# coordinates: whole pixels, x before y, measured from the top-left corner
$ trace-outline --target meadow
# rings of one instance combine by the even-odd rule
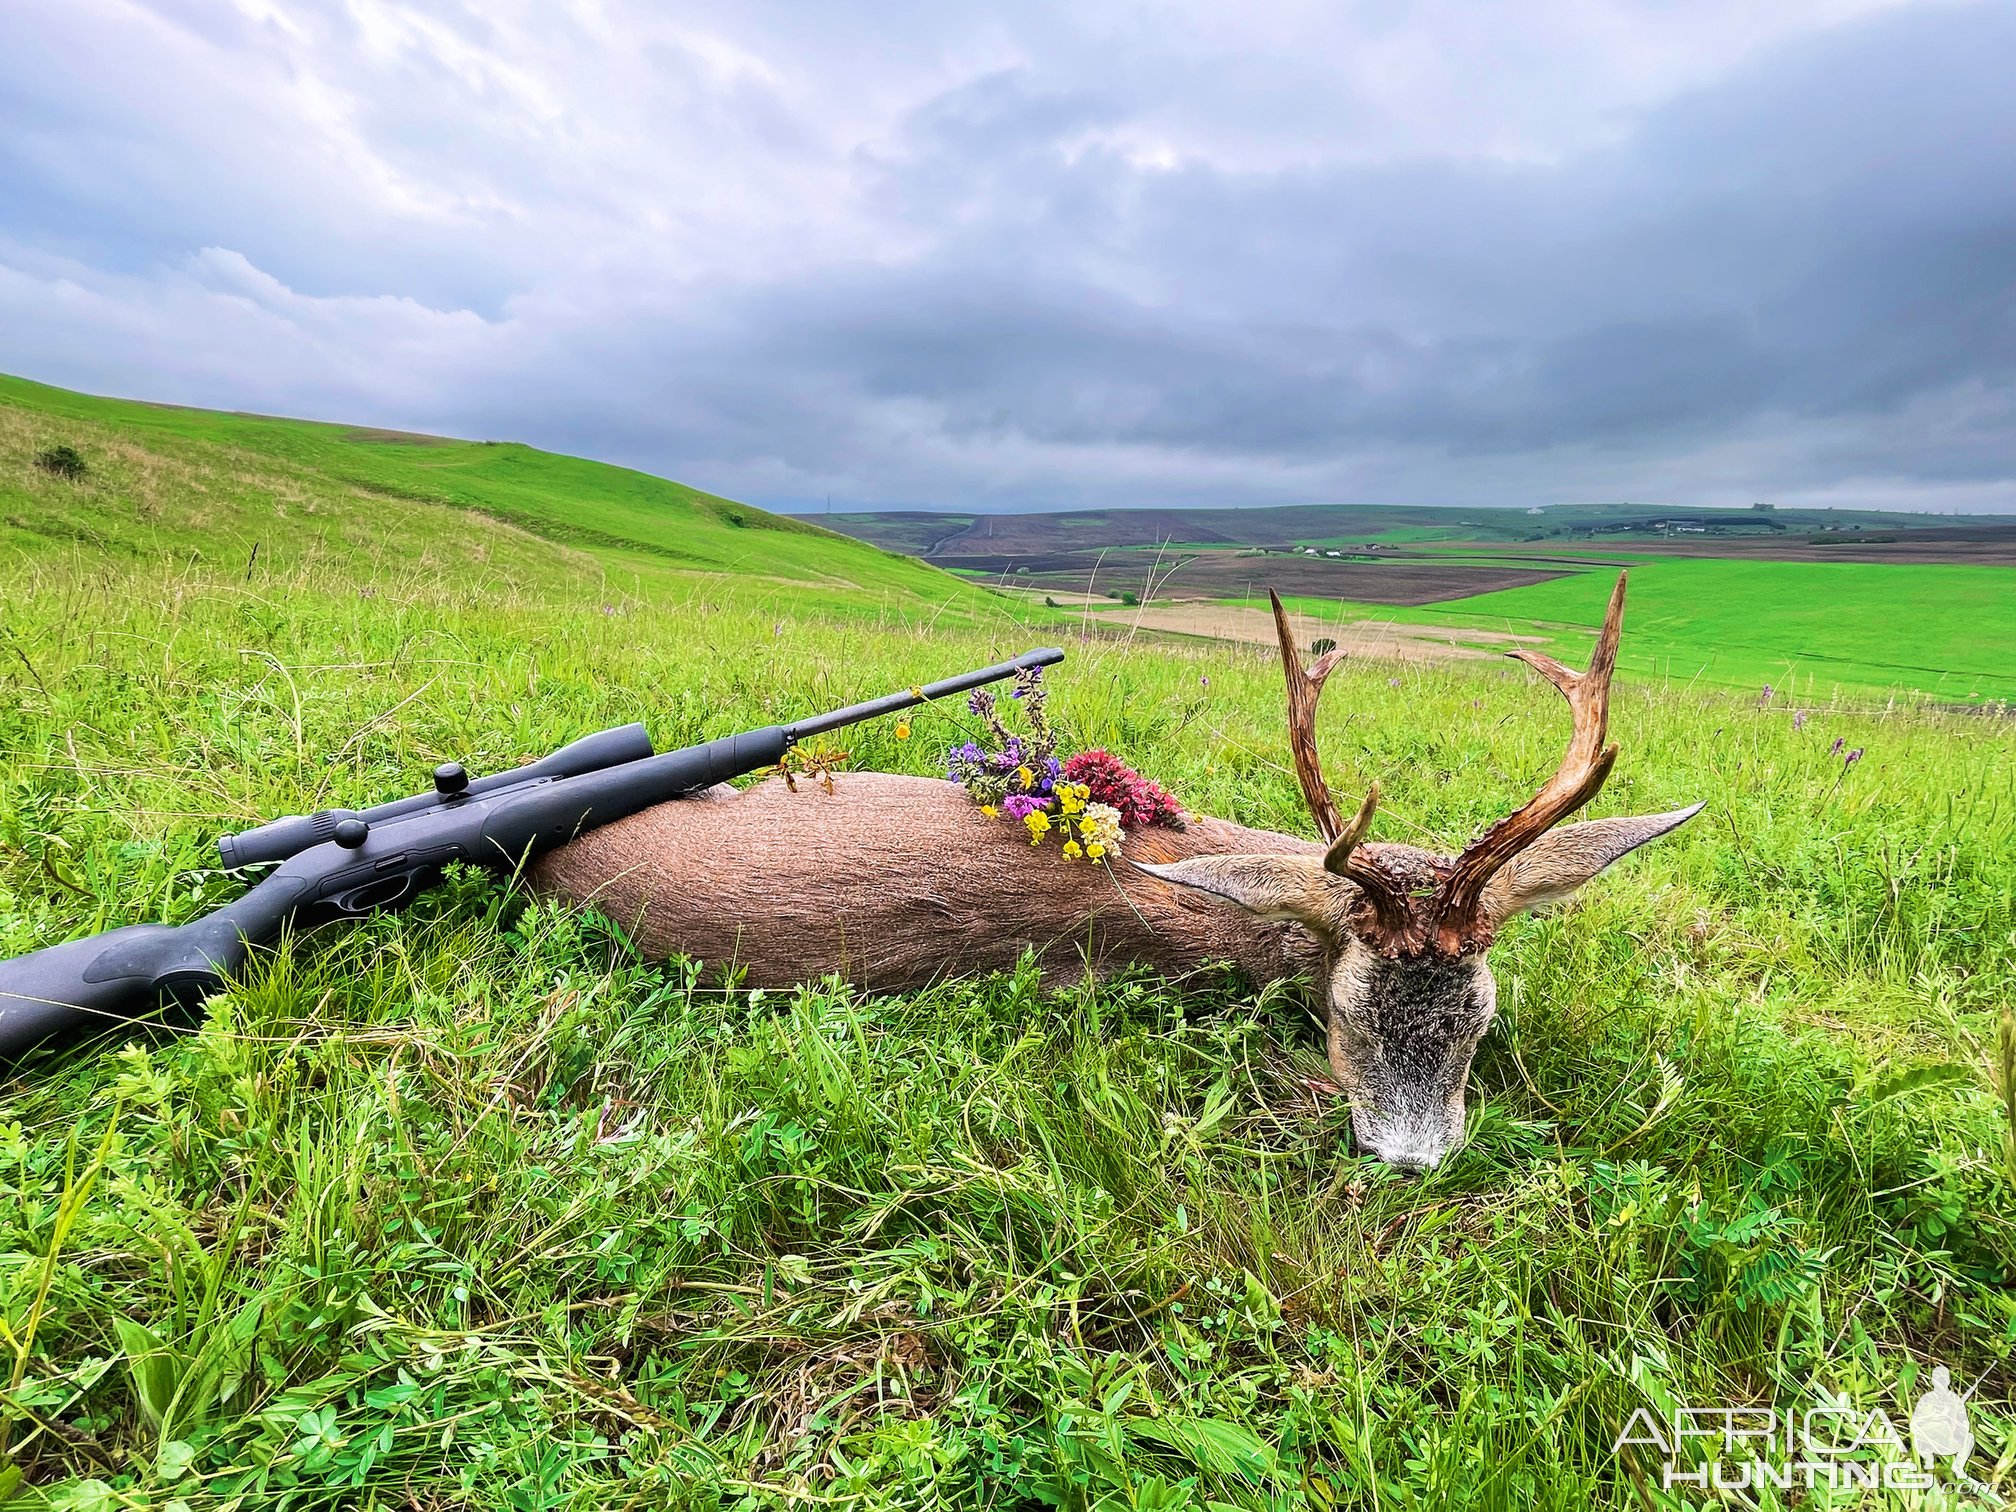
[[[2016,567],[1954,564],[1822,563],[1634,557],[1627,552],[1610,559],[1630,564],[1632,628],[1619,659],[1624,674],[1670,686],[1693,684],[1758,690],[1767,684],[1790,698],[1826,699],[1838,692],[1867,699],[1897,696],[1961,706],[2006,703],[2016,696],[2016,661],[2006,649],[2016,643]],[[1300,598],[1297,608],[1337,621],[1386,620],[1544,635],[1555,655],[1584,642],[1599,624],[1616,567],[1607,564],[1547,581],[1416,608]]]
[[[821,982],[768,996],[720,990],[692,963],[638,961],[614,927],[471,873],[402,915],[288,944],[183,1033],[20,1067],[0,1089],[0,1505],[87,1508],[1567,1508],[1703,1505],[1617,1436],[1639,1408],[1843,1404],[1902,1420],[1935,1361],[1972,1392],[1973,1475],[2003,1498],[2016,1483],[2016,747],[2010,723],[1907,698],[1784,698],[1651,676],[1618,686],[1612,728],[1624,754],[1593,813],[1710,807],[1555,916],[1518,921],[1495,948],[1501,1012],[1473,1071],[1469,1143],[1424,1179],[1358,1157],[1303,995],[1291,985],[1133,977],[1046,993],[1031,970],[884,998]],[[1284,749],[1279,667],[1249,648],[1102,634],[907,561],[656,480],[528,451],[114,404],[11,383],[0,388],[0,951],[14,953],[124,921],[189,919],[243,885],[215,869],[214,836],[280,813],[401,796],[448,758],[488,771],[605,725],[643,718],[662,747],[900,687],[1063,637],[1053,705],[1079,744],[1117,750],[1199,810],[1307,834]],[[1514,663],[1408,667],[1348,662],[1325,695],[1325,751],[1340,792],[1381,782],[1380,837],[1453,845],[1525,798],[1558,758],[1568,720],[1552,690]],[[930,773],[957,726],[940,715],[852,732],[853,766]],[[1758,1508],[1883,1505],[1882,1496],[1762,1490],[1732,1498]],[[1626,650],[1675,610],[1651,590],[1627,619]],[[36,465],[58,443],[88,463],[75,481]]]

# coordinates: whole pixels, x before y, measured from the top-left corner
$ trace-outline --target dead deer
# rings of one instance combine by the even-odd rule
[[[1484,957],[1499,927],[1517,912],[1564,899],[1615,860],[1691,818],[1701,807],[1554,827],[1598,793],[1618,753],[1604,738],[1626,585],[1620,574],[1586,674],[1534,651],[1513,651],[1567,696],[1574,730],[1559,769],[1531,800],[1452,858],[1410,845],[1367,840],[1379,793],[1374,783],[1350,822],[1341,821],[1320,768],[1314,715],[1324,682],[1345,654],[1333,648],[1303,667],[1278,597],[1273,604],[1284,667],[1293,768],[1323,844],[1198,816],[1180,830],[1147,827],[1128,834],[1125,865],[1066,864],[1052,847],[1031,847],[1020,828],[988,820],[949,782],[872,772],[841,775],[832,787],[778,780],[666,804],[584,836],[536,863],[531,878],[540,892],[598,906],[653,955],[681,954],[739,972],[745,986],[777,987],[837,974],[871,990],[909,990],[944,976],[1009,968],[1032,950],[1053,975],[1138,963],[1176,977],[1212,961],[1231,961],[1256,981],[1302,976],[1323,987],[1328,1056],[1361,1146],[1397,1168],[1431,1169],[1462,1141],[1468,1067],[1495,1013],[1495,983]]]

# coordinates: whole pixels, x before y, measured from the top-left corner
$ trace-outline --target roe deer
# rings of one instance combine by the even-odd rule
[[[1223,959],[1259,980],[1305,975],[1325,990],[1328,1056],[1362,1146],[1398,1168],[1430,1169],[1462,1141],[1468,1066],[1495,1012],[1495,985],[1484,956],[1500,923],[1519,911],[1565,898],[1620,856],[1682,824],[1702,807],[1553,827],[1597,794],[1618,752],[1603,742],[1626,583],[1620,574],[1587,674],[1533,651],[1513,651],[1568,697],[1575,729],[1559,770],[1530,801],[1452,859],[1408,844],[1368,842],[1377,784],[1348,823],[1341,822],[1320,769],[1314,717],[1323,683],[1345,653],[1332,648],[1303,668],[1278,597],[1273,604],[1287,684],[1290,745],[1301,790],[1324,844],[1196,816],[1181,830],[1145,826],[1128,833],[1121,865],[1067,864],[1053,847],[1031,847],[1021,827],[990,821],[950,782],[878,773],[841,773],[833,789],[776,780],[663,805],[584,836],[537,862],[530,875],[539,891],[594,905],[627,927],[651,954],[679,953],[743,972],[747,986],[782,986],[835,972],[871,990],[904,990],[949,974],[1005,969],[1033,949],[1052,972],[1138,963],[1175,975]]]

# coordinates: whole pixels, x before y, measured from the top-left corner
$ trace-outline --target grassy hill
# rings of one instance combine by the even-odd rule
[[[404,913],[278,951],[177,1041],[30,1067],[0,1087],[0,1495],[66,1508],[1314,1508],[1663,1506],[1658,1456],[1613,1447],[1633,1412],[1683,1404],[1813,1406],[1822,1390],[1901,1423],[1935,1360],[1972,1391],[1974,1473],[2007,1495],[2016,1461],[2016,1151],[1996,1069],[2016,1048],[2016,757],[2006,724],[1903,703],[1890,710],[1634,682],[1615,699],[1620,762],[1593,813],[1711,806],[1554,917],[1516,920],[1494,949],[1501,1013],[1472,1073],[1469,1143],[1434,1175],[1411,1181],[1355,1154],[1304,999],[1291,987],[1133,979],[1046,993],[1030,972],[879,999],[821,983],[759,999],[632,955],[614,929],[472,875]],[[16,383],[0,405],[0,953],[134,920],[186,921],[243,885],[213,869],[215,834],[279,813],[396,797],[449,757],[483,771],[633,717],[669,745],[916,682],[1049,639],[980,588],[657,480],[540,453],[82,399]],[[1377,836],[1456,844],[1533,792],[1567,733],[1559,699],[1524,668],[1345,664],[1325,695],[1325,753],[1341,795],[1382,784]],[[1052,707],[1078,744],[1114,748],[1203,811],[1307,833],[1284,755],[1279,668],[1246,646],[1073,639]],[[930,774],[959,723],[935,712],[902,741],[890,722],[849,732],[856,765]],[[34,461],[59,442],[87,458],[74,484]]]
[[[543,580],[537,560],[565,560],[512,535],[591,549],[599,571],[668,571],[698,590],[713,580],[732,585],[740,598],[768,583],[826,609],[851,613],[891,610],[1000,615],[1003,607],[948,575],[806,522],[767,512],[639,472],[504,442],[470,441],[83,396],[14,378],[0,377],[0,446],[11,465],[0,482],[0,548],[72,543],[112,555],[246,565],[255,544],[271,572],[314,561],[346,562],[377,545],[447,562],[478,561]],[[90,470],[74,483],[26,465],[41,449],[61,443],[77,448]]]

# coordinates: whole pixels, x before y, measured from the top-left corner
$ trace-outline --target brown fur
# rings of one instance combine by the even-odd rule
[[[775,778],[741,792],[728,788],[662,805],[586,835],[536,862],[530,877],[538,892],[598,907],[654,957],[682,954],[744,972],[747,986],[780,987],[834,973],[874,990],[905,990],[948,975],[1008,968],[1033,949],[1052,978],[1133,963],[1178,976],[1209,960],[1229,960],[1258,982],[1312,974],[1322,962],[1322,940],[1343,934],[1357,892],[1321,869],[1322,845],[1213,818],[1193,818],[1185,829],[1138,828],[1126,839],[1126,860],[1150,865],[1197,861],[1181,885],[1117,865],[1066,862],[1054,841],[1033,847],[1018,826],[985,818],[958,787],[940,780],[866,772],[838,774],[832,794],[801,780],[795,793]],[[1617,857],[1682,822],[1685,813],[1592,821],[1555,830],[1501,871],[1485,894],[1491,920],[1564,898]],[[1306,893],[1265,921],[1215,900],[1224,898],[1255,909],[1253,888],[1211,888],[1207,877],[1225,867],[1244,867],[1273,880],[1274,893]],[[1373,843],[1364,848],[1405,876],[1431,876],[1448,861],[1412,846]]]
[[[1055,840],[1034,848],[1018,825],[986,819],[958,787],[940,780],[875,773],[842,773],[830,795],[806,780],[792,793],[781,780],[662,805],[586,835],[537,862],[530,877],[540,892],[592,904],[621,925],[652,956],[682,954],[745,971],[746,986],[779,987],[833,973],[875,990],[909,989],[944,976],[1012,967],[1025,950],[1035,950],[1052,979],[1131,962],[1179,975],[1209,960],[1231,961],[1257,981],[1306,975],[1320,964],[1313,937],[1291,923],[1261,923],[1205,894],[1149,878],[1127,866],[1065,861]],[[1182,829],[1144,828],[1129,833],[1124,852],[1133,861],[1170,862],[1208,854],[1257,853],[1322,855],[1322,848],[1300,839],[1205,817]]]

